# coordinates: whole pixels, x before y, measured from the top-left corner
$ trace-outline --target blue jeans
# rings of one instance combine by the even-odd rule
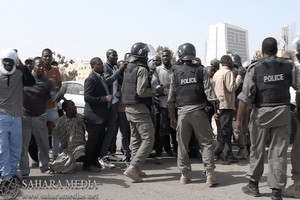
[[[49,144],[48,135],[47,124],[46,126],[47,120],[46,113],[37,117],[33,117],[25,115],[23,117],[23,141],[21,158],[20,165],[21,174],[24,175],[28,175],[30,172],[29,164],[28,149],[32,134],[33,135],[36,141],[37,146],[38,148],[38,152],[39,166],[41,170],[48,168],[49,158]]]
[[[3,180],[7,180],[11,178],[13,176],[17,174],[17,167],[20,160],[21,151],[22,143],[22,124],[21,117],[16,117],[1,113],[0,114],[0,169],[1,177]]]
[[[55,123],[56,125],[58,118],[59,120],[59,117],[57,107],[49,109],[48,108],[46,112],[47,114],[47,121],[50,121]],[[59,153],[59,147],[60,145],[59,140],[57,136],[52,135],[52,152],[54,157],[57,157]]]

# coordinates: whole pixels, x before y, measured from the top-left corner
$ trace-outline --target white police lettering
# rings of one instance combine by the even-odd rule
[[[197,83],[196,77],[192,77],[194,78],[189,78],[181,79],[181,85],[183,85],[193,83]]]
[[[264,82],[271,82],[280,81],[284,80],[284,74],[276,74],[274,75],[264,76]]]

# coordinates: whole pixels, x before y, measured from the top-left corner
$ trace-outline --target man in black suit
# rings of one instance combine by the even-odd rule
[[[91,59],[90,63],[92,70],[91,74],[89,76],[85,81],[84,86],[84,99],[86,103],[84,111],[84,116],[86,120],[86,123],[88,135],[88,139],[86,145],[86,161],[83,167],[88,171],[100,171],[98,160],[103,142],[106,133],[107,121],[107,117],[111,111],[111,104],[113,97],[110,93],[106,82],[104,76],[104,69],[102,60],[98,56]]]

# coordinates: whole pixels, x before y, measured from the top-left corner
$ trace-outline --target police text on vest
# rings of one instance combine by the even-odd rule
[[[196,77],[192,77],[194,78],[189,78],[181,79],[181,85],[183,85],[193,83],[197,83]]]
[[[264,76],[264,82],[273,82],[280,81],[284,80],[284,74],[274,74],[276,75],[272,75]]]

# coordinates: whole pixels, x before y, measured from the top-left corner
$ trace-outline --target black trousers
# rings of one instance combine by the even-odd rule
[[[100,155],[101,150],[106,132],[107,122],[106,122],[102,124],[95,124],[87,123],[86,126],[87,126],[88,138],[86,143],[85,152],[86,156],[85,167],[87,167],[91,165],[93,165],[97,166],[98,164],[98,158]]]
[[[219,122],[220,126],[220,130],[218,130],[218,134],[217,136],[218,142],[214,152],[215,156],[220,156],[223,152],[223,156],[225,157],[225,160],[232,152],[231,137],[232,139],[233,131],[232,122],[234,114],[234,110],[228,109],[221,109],[220,112]]]

